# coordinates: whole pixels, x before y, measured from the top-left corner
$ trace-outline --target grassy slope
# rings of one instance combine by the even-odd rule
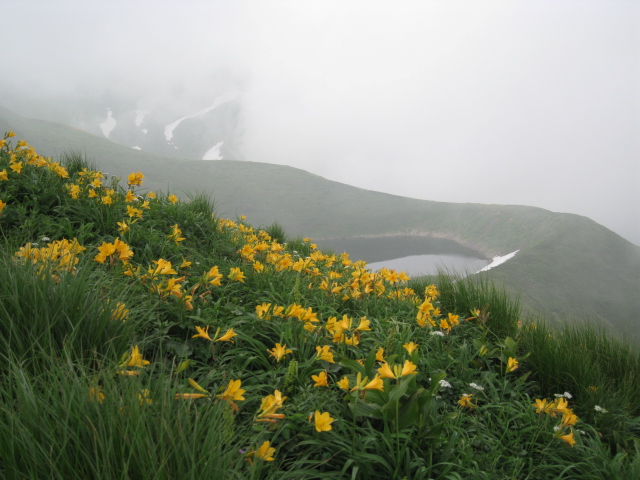
[[[198,191],[211,193],[220,216],[246,215],[254,225],[266,225],[278,220],[290,233],[319,237],[370,235],[390,233],[428,234],[454,239],[489,256],[500,255],[521,249],[513,259],[488,273],[489,278],[503,283],[509,289],[520,294],[524,308],[556,318],[597,319],[623,335],[640,340],[637,330],[640,307],[640,248],[591,220],[577,215],[556,213],[535,207],[449,203],[419,200],[366,190],[331,181],[292,167],[250,162],[175,160],[139,152],[72,128],[50,122],[27,119],[0,108],[0,130],[14,129],[19,138],[27,138],[41,154],[55,155],[71,149],[81,151],[97,161],[102,169],[116,175],[125,176],[133,170],[141,170],[146,174],[145,183],[148,188],[188,192]]]

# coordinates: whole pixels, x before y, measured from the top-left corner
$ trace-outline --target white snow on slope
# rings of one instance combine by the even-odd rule
[[[107,108],[107,118],[104,122],[99,124],[102,131],[106,138],[109,138],[110,133],[115,127],[117,123],[115,119],[112,115],[112,112],[110,108]]]
[[[192,118],[206,113],[214,109],[221,104],[232,100],[238,96],[238,92],[231,92],[220,96],[215,99],[212,105],[193,114],[183,117],[176,121],[170,124],[165,126],[164,132],[165,136],[167,142],[170,142],[173,136],[173,132],[178,125],[185,119]]]
[[[136,117],[135,118],[135,126],[140,127],[144,119],[144,118],[148,113],[147,111],[141,110],[135,110]]]
[[[210,149],[206,152],[202,158],[202,160],[221,160],[224,158],[222,157],[220,149],[224,142],[220,141]]]
[[[141,147],[139,146],[135,146],[131,147],[132,149],[141,150]]]
[[[495,267],[501,264],[514,257],[519,251],[520,250],[517,250],[513,252],[503,256],[499,256],[493,257],[493,261],[490,264],[476,272],[477,273],[490,270],[490,269]]]

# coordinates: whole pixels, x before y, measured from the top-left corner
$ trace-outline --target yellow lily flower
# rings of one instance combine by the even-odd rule
[[[241,384],[241,380],[231,380],[230,381],[225,391],[221,394],[215,396],[230,403],[234,410],[238,411],[238,408],[234,401],[241,401],[245,400],[244,394],[246,390],[240,388]]]
[[[126,233],[129,229],[129,225],[125,222],[117,222],[117,224],[119,228],[120,233],[122,234]]]
[[[99,252],[94,258],[94,260],[100,263],[104,263],[107,257],[115,253],[115,247],[112,243],[103,242],[103,244],[98,247]]]
[[[248,452],[246,457],[250,464],[252,464],[251,457],[259,459],[265,461],[274,461],[275,448],[271,447],[270,441],[265,441],[259,448],[257,451],[252,451]]]
[[[573,447],[576,442],[573,430],[568,434],[557,437],[559,438],[567,443],[572,447]]]
[[[292,353],[292,350],[286,348],[286,344],[284,345],[279,344],[281,343],[276,343],[275,347],[271,350],[267,350],[276,360],[278,362],[284,358],[288,353]]]
[[[150,361],[143,359],[141,354],[140,354],[138,346],[133,346],[127,361],[126,365],[122,366],[135,367],[144,367],[150,364]]]
[[[138,186],[142,185],[144,176],[139,170],[137,173],[132,173],[128,175],[128,181],[127,183],[132,186]]]
[[[195,330],[196,329],[198,333],[197,334],[192,336],[191,338],[198,338],[198,337],[206,339],[210,341],[214,341],[213,340],[209,335],[209,330],[210,326],[207,326],[204,330],[203,328],[199,326],[195,326]]]
[[[385,361],[379,369],[378,367],[378,372],[380,376],[380,378],[388,378],[395,379],[397,378],[395,374],[391,369],[389,365]]]
[[[403,347],[409,354],[410,355],[417,349],[419,345],[414,343],[413,341],[403,345]]]
[[[338,387],[344,390],[348,391],[350,386],[350,384],[349,380],[347,376],[344,376],[342,379],[337,382]]]
[[[365,331],[370,331],[370,322],[365,316],[361,318],[358,327],[354,330]]]
[[[472,409],[473,408],[477,407],[477,405],[473,403],[471,397],[472,399],[473,394],[463,394],[461,398],[459,399],[457,403],[461,406]]]
[[[266,320],[268,320],[272,317],[268,313],[271,306],[271,303],[267,303],[265,302],[260,305],[256,305],[256,315],[260,318]]]
[[[221,286],[221,280],[223,276],[223,275],[219,273],[218,266],[215,266],[211,268],[207,274],[207,279],[211,279],[208,283],[214,286]]]
[[[546,399],[536,399],[534,404],[531,405],[535,408],[536,408],[536,413],[539,414],[547,411],[548,407],[548,403]]]
[[[206,390],[201,386],[194,380],[192,378],[188,378],[188,381],[191,386],[198,391],[205,394],[209,395],[209,392]]]
[[[238,281],[244,283],[244,280],[246,277],[238,266],[230,269],[230,272],[228,276],[231,280]]]
[[[324,360],[329,362],[330,363],[335,363],[334,360],[333,354],[330,350],[330,346],[326,345],[328,346],[319,347],[321,346],[316,346],[317,356],[315,357],[319,360]]]
[[[376,375],[373,380],[372,380],[361,389],[365,390],[369,390],[374,389],[382,391],[384,391],[384,385],[382,379],[377,373]]]
[[[223,335],[215,340],[216,341],[228,341],[232,342],[234,341],[230,339],[238,335],[233,331],[233,328],[226,330],[228,331]]]
[[[315,422],[315,427],[317,432],[330,431],[332,428],[331,424],[335,419],[330,416],[329,412],[320,413],[317,409],[314,414]]]
[[[578,417],[570,411],[568,411],[564,413],[561,423],[561,427],[573,426],[574,425],[579,421]]]
[[[276,389],[273,394],[262,398],[260,408],[260,412],[257,416],[257,422],[267,422],[276,423],[277,420],[285,418],[285,415],[280,413],[276,413],[277,410],[283,406],[283,402],[287,397],[283,397],[280,391]]]
[[[314,388],[317,387],[328,387],[328,378],[327,374],[325,371],[321,372],[317,375],[313,375],[311,376],[314,381],[315,381]]]
[[[417,370],[417,366],[412,362],[408,360],[406,360],[403,365],[402,370],[400,374],[400,376],[415,374],[417,373],[416,368]]]

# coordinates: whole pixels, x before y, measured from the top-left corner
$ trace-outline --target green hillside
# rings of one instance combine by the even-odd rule
[[[243,214],[255,225],[268,225],[277,221],[293,234],[306,235],[316,238],[388,234],[419,234],[452,239],[489,257],[521,250],[514,258],[486,273],[487,277],[500,283],[508,290],[519,295],[525,310],[542,314],[554,320],[600,321],[617,334],[640,341],[638,325],[640,313],[640,248],[588,218],[572,214],[555,213],[536,207],[450,203],[419,200],[366,190],[331,181],[292,167],[251,162],[176,160],[150,155],[117,145],[107,140],[59,124],[29,119],[0,108],[0,128],[13,130],[44,154],[57,155],[70,150],[86,153],[104,171],[123,177],[133,169],[145,171],[147,187],[179,193],[205,192],[210,195],[221,215],[233,217]]]
[[[65,480],[166,479],[382,480],[529,479],[619,480],[640,478],[640,351],[596,329],[579,326],[555,328],[544,323],[520,322],[519,303],[490,283],[442,275],[433,282],[410,278],[390,269],[370,270],[361,262],[317,248],[310,239],[292,236],[274,224],[265,229],[221,217],[203,195],[191,199],[147,190],[145,173],[133,171],[120,184],[72,154],[57,161],[44,157],[8,132],[0,141],[0,478]]]

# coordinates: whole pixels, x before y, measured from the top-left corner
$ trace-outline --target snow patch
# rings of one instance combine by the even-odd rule
[[[173,132],[178,125],[184,120],[198,116],[207,113],[215,108],[221,104],[232,100],[238,96],[238,92],[231,92],[220,96],[215,99],[212,105],[201,110],[195,113],[181,118],[174,122],[170,124],[165,126],[164,132],[165,136],[167,142],[170,142],[173,136]]]
[[[143,134],[147,134],[148,133],[148,129],[144,128],[146,129],[141,129],[141,131]]]
[[[135,118],[135,123],[136,127],[140,127],[142,123],[144,120],[144,118],[149,112],[142,110],[135,110],[136,117]]]
[[[135,146],[131,147],[132,149],[141,150],[141,147],[139,146]]]
[[[222,157],[220,149],[224,142],[220,141],[210,149],[206,152],[202,158],[202,160],[221,160],[224,158]]]
[[[514,257],[519,251],[520,250],[517,250],[513,252],[503,256],[499,256],[493,257],[493,261],[488,265],[477,272],[476,273],[487,271],[501,264]]]
[[[115,127],[117,123],[114,117],[113,119],[111,108],[107,108],[107,118],[104,122],[99,124],[102,131],[106,138],[109,138],[110,133]]]

